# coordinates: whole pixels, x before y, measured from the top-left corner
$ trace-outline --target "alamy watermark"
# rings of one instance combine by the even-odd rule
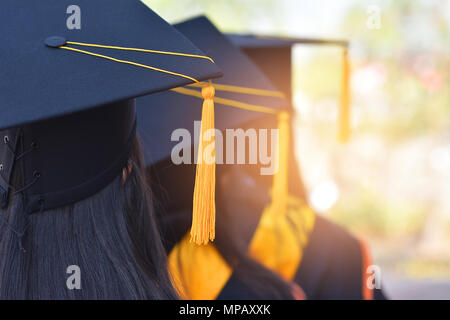
[[[66,25],[69,30],[80,30],[81,28],[81,10],[79,6],[75,5],[70,5],[69,7],[68,5],[66,12],[69,16],[66,21]]]
[[[179,142],[173,148],[171,154],[171,159],[174,164],[190,164],[202,161],[207,164],[217,163],[218,164],[259,164],[262,166],[260,170],[260,175],[274,175],[278,170],[278,160],[276,156],[278,153],[279,138],[278,129],[250,129],[244,130],[240,128],[234,129],[226,129],[224,134],[219,129],[210,129],[205,131],[203,136],[204,150],[201,158],[197,158],[198,148],[198,144],[196,144],[194,149],[196,154],[192,157],[191,147],[193,143],[190,131],[184,128],[178,128],[171,133],[171,141],[175,141]],[[194,121],[194,141],[199,141],[200,135],[201,121]],[[226,150],[224,150],[224,141],[226,146]]]
[[[381,9],[379,6],[375,5],[369,5],[367,8],[366,12],[368,16],[367,15],[366,23],[366,27],[371,30],[379,30],[381,27]]]
[[[81,271],[79,266],[75,265],[71,265],[67,267],[66,272],[66,273],[71,275],[66,279],[66,285],[69,290],[72,290],[77,289],[77,290],[81,289]]]
[[[366,282],[366,284],[367,288],[372,289],[370,290],[377,289],[381,289],[381,268],[377,265],[371,265],[367,267],[366,272],[368,275]]]

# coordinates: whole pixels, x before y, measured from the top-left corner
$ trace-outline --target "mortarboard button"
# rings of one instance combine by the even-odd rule
[[[44,42],[48,47],[57,48],[66,44],[66,38],[65,38],[61,36],[52,36],[47,38],[46,38]]]

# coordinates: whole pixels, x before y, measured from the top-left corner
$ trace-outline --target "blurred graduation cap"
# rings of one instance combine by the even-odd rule
[[[289,138],[288,120],[289,116],[286,111],[289,103],[281,92],[277,90],[252,61],[228,40],[207,18],[202,16],[174,26],[213,59],[224,71],[223,77],[214,81],[216,93],[214,100],[216,105],[214,118],[216,119],[215,128],[222,130],[235,127],[268,114],[278,120],[279,126],[279,168],[283,167],[283,154],[286,154]],[[189,130],[192,137],[195,136],[193,125],[196,120],[202,120],[201,138],[206,129],[202,126],[205,121],[205,108],[201,110],[198,104],[198,98],[202,96],[195,86],[190,86],[137,99],[137,109],[139,120],[139,133],[146,149],[150,151],[145,160],[148,166],[171,156],[173,146],[179,142],[177,140],[169,144],[172,132],[178,128],[184,128]],[[214,194],[214,176],[215,164],[211,165],[206,169],[201,167],[209,166],[200,160],[197,164],[195,187],[188,184],[187,188],[194,188],[193,217],[191,233],[192,239],[197,243],[206,243],[214,238],[214,232],[213,228],[206,232],[197,230],[200,226],[209,225],[213,226],[215,217]],[[274,189],[281,189],[284,179],[275,178]],[[275,176],[287,175],[287,171],[280,169]],[[203,152],[200,142],[198,150],[199,160]],[[148,107],[163,105],[164,110]],[[206,214],[205,207],[209,209],[211,214]],[[201,175],[209,177],[207,182]],[[177,192],[178,196],[182,197],[182,192]],[[173,180],[173,184],[180,184]]]
[[[341,142],[345,142],[349,139],[350,133],[350,93],[349,80],[350,68],[348,58],[348,52],[349,42],[345,40],[281,37],[269,36],[251,35],[229,34],[228,37],[234,44],[242,49],[258,66],[273,83],[292,101],[291,82],[292,74],[292,46],[297,44],[323,46],[334,46],[342,48],[342,80],[340,101],[339,124],[338,138]]]
[[[308,206],[304,194],[300,192],[302,184],[297,162],[292,152],[289,156],[289,205],[284,216],[278,215],[268,205],[255,220],[260,220],[258,227],[245,234],[245,239],[249,246],[249,254],[257,261],[287,278],[292,280],[297,272],[301,260],[304,246],[314,225],[315,215]],[[323,46],[336,46],[342,49],[342,81],[339,120],[339,140],[344,143],[350,136],[349,123],[349,109],[350,105],[349,96],[349,69],[348,52],[349,42],[342,40],[335,40],[304,38],[295,38],[232,34],[227,37],[244,51],[276,86],[292,101],[291,82],[292,74],[292,47],[297,44]],[[229,201],[236,203],[235,199]],[[245,207],[245,201],[241,207]],[[254,221],[251,225],[257,225]],[[234,196],[230,193],[229,198]]]
[[[28,0],[23,1],[3,0],[0,4],[0,27],[3,36],[0,45],[0,128],[1,132],[0,155],[0,175],[1,207],[8,207],[8,193],[23,193],[28,214],[74,203],[90,196],[102,189],[118,176],[128,160],[134,139],[136,118],[134,98],[175,87],[220,76],[220,70],[205,54],[160,17],[136,0],[97,1],[79,0],[48,0],[44,2]],[[67,6],[76,4],[81,8],[82,24],[80,30],[68,30],[65,23]],[[13,166],[20,166],[22,183],[18,185],[10,185]],[[164,106],[148,105],[155,110]]]

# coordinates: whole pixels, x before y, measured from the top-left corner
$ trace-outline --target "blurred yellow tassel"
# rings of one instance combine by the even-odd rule
[[[211,159],[205,159],[204,154],[205,148],[212,145],[213,149],[215,148],[214,143],[215,143],[213,135],[208,145],[203,141],[205,132],[214,130],[214,99],[215,89],[211,84],[202,88],[202,95],[204,100],[203,105],[201,124],[201,129],[197,160],[196,174],[193,201],[193,213],[191,230],[190,235],[190,241],[196,244],[207,244],[209,240],[214,240],[215,236],[215,149]]]
[[[348,142],[350,135],[350,85],[349,81],[350,75],[350,68],[348,56],[348,49],[344,48],[343,52],[342,71],[342,82],[340,102],[339,123],[339,131],[338,138],[340,142]]]
[[[284,216],[286,214],[288,191],[288,161],[290,132],[289,121],[289,114],[283,110],[278,117],[278,127],[279,133],[277,158],[278,164],[278,169],[273,178],[272,195],[272,202],[270,206],[272,211]]]

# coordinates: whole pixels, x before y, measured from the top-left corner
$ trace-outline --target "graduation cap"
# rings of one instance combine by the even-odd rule
[[[306,38],[279,37],[271,36],[230,34],[228,36],[231,41],[245,52],[261,69],[270,80],[291,100],[291,80],[292,60],[291,53],[292,46],[298,44],[324,46],[334,46],[342,48],[342,81],[340,101],[339,124],[338,139],[342,142],[348,141],[350,134],[350,88],[349,84],[350,68],[348,57],[348,52],[349,42],[344,40]]]
[[[283,94],[277,90],[252,61],[236,47],[205,17],[199,17],[174,26],[213,59],[224,71],[223,77],[214,81],[215,94],[214,101],[216,105],[214,118],[216,119],[215,128],[219,129],[234,128],[244,123],[268,114],[278,119],[279,127],[279,170],[275,175],[274,190],[283,190],[287,172],[283,163],[283,154],[287,154],[289,135],[289,115],[287,111],[288,103]],[[145,148],[152,151],[146,158],[146,164],[150,165],[170,156],[173,147],[177,142],[169,143],[172,132],[178,128],[184,128],[190,130],[191,136],[195,135],[193,131],[193,124],[195,120],[203,120],[200,134],[193,203],[193,215],[191,233],[191,240],[202,245],[214,239],[215,207],[215,193],[214,189],[215,179],[215,164],[206,164],[202,159],[203,151],[206,144],[202,145],[205,130],[211,127],[211,115],[205,116],[205,109],[201,110],[198,105],[198,99],[202,95],[194,85],[140,98],[137,101],[137,110],[140,123],[139,132]],[[164,105],[164,110],[148,108],[153,105]],[[285,194],[281,191],[274,193],[273,201],[277,203],[281,201],[274,194]],[[209,125],[204,128],[205,118],[208,118]]]
[[[127,162],[135,135],[136,119],[134,98],[140,96],[220,76],[220,70],[205,54],[161,18],[137,0],[69,0],[25,1],[3,0],[0,4],[0,27],[2,34],[0,45],[0,128],[1,132],[0,155],[0,175],[1,207],[8,207],[8,195],[11,191],[23,193],[27,213],[39,212],[77,202],[94,194],[110,183],[121,171]],[[69,30],[66,25],[66,10],[71,5],[77,5],[81,10],[81,29]],[[11,185],[12,169],[20,165],[22,184]],[[163,106],[148,105],[155,110]]]

